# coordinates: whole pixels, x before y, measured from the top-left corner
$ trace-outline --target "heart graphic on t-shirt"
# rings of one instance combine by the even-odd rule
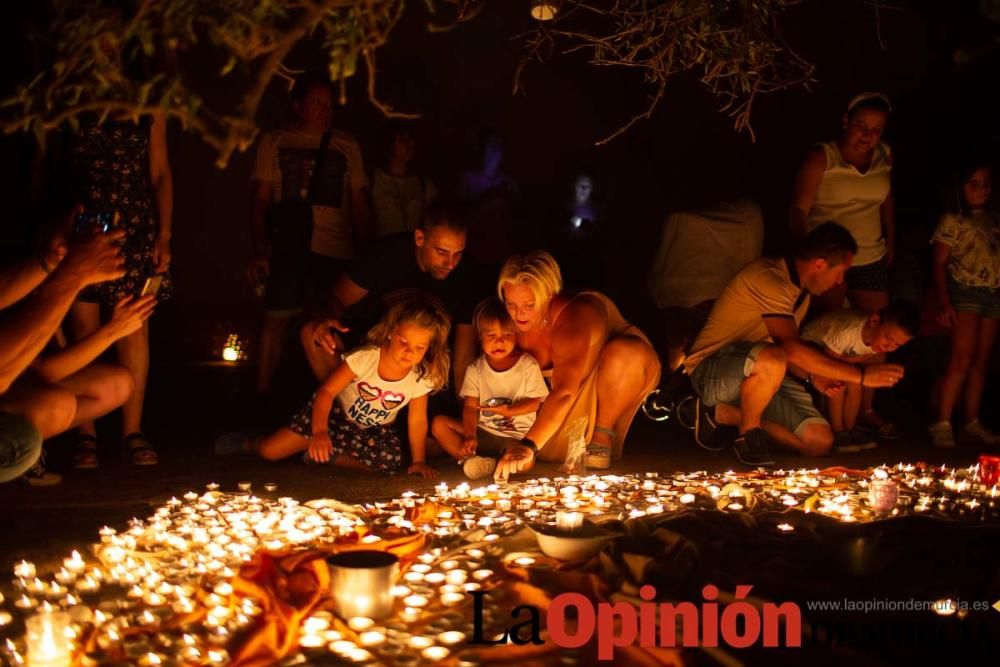
[[[359,394],[367,401],[371,402],[377,400],[382,394],[381,389],[374,387],[363,381],[357,384]]]
[[[382,393],[381,400],[383,407],[387,410],[392,410],[400,406],[405,399],[405,395],[389,391]]]

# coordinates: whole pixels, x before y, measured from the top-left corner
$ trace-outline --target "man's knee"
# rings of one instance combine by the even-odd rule
[[[824,456],[828,454],[832,448],[834,441],[834,435],[832,429],[828,424],[815,423],[813,424],[808,424],[800,436],[804,446],[802,453],[807,456]]]
[[[24,417],[36,427],[45,439],[55,436],[69,429],[75,420],[78,405],[76,396],[71,392],[60,387],[52,386],[40,391],[30,399],[24,413]]]
[[[753,373],[772,378],[783,378],[786,372],[787,366],[787,358],[783,349],[776,345],[769,344],[761,348],[754,362]]]

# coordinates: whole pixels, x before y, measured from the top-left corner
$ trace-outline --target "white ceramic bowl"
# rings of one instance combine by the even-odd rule
[[[598,553],[605,543],[621,535],[593,523],[585,519],[581,528],[571,532],[560,529],[552,525],[532,524],[528,526],[536,536],[540,549],[548,556],[559,560],[568,561],[586,559]]]

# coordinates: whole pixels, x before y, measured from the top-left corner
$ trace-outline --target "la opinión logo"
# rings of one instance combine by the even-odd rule
[[[546,624],[551,640],[562,648],[580,648],[596,637],[598,659],[613,660],[615,648],[637,644],[643,647],[717,647],[721,644],[733,648],[747,648],[758,644],[764,647],[801,647],[801,610],[795,602],[774,603],[765,602],[758,607],[746,600],[753,587],[749,585],[736,585],[733,602],[718,603],[719,589],[710,583],[702,588],[702,603],[686,602],[655,603],[656,589],[648,584],[638,591],[643,603],[636,605],[628,602],[594,603],[584,595],[576,593],[562,593],[555,596],[546,612]],[[485,591],[473,591],[474,632],[470,644],[541,644],[541,611],[534,605],[521,605],[511,610],[511,618],[522,622],[511,625],[496,639],[486,639],[483,619]]]

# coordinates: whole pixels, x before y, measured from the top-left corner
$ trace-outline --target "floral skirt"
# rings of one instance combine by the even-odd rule
[[[393,423],[363,428],[348,419],[336,401],[331,410],[327,427],[335,455],[346,455],[377,471],[389,474],[397,472],[402,466],[402,440]],[[308,438],[314,432],[311,425],[313,405],[313,399],[291,419],[289,427],[293,432]]]

